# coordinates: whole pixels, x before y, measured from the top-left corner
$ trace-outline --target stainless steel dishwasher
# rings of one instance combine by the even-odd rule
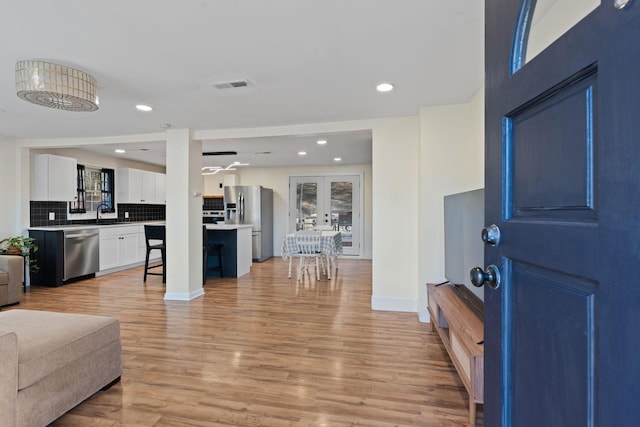
[[[70,279],[95,273],[99,270],[99,229],[82,229],[78,230],[64,230],[64,279],[65,281]]]

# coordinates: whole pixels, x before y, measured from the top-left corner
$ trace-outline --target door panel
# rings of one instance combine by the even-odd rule
[[[640,347],[635,322],[640,321],[640,290],[633,275],[640,261],[640,187],[636,172],[640,166],[640,120],[640,42],[640,5],[633,2],[622,10],[615,9],[613,0],[604,2],[575,22],[570,20],[565,32],[529,62],[523,62],[534,0],[486,0],[486,27],[485,221],[501,228],[501,242],[494,247],[485,246],[485,263],[498,265],[502,271],[500,287],[485,289],[485,426],[618,426],[635,425],[640,414],[637,398],[640,394],[640,365],[636,361]]]
[[[506,177],[506,187],[509,191],[507,218],[540,217],[560,219],[583,217],[594,219],[593,145],[594,101],[595,93],[596,71],[592,66],[588,73],[582,72],[535,99],[506,116],[505,149],[508,154],[507,160],[511,166]]]
[[[343,245],[343,255],[359,255],[360,229],[358,218],[359,218],[359,177],[333,177],[326,183],[330,196],[329,202],[330,206],[331,225],[333,230],[340,231]],[[354,224],[354,215],[356,219]]]
[[[509,402],[512,402],[512,425],[517,426],[529,425],[527,420],[534,420],[540,426],[588,426],[592,416],[591,398],[594,394],[593,385],[594,374],[593,347],[594,316],[593,303],[595,284],[583,281],[574,277],[522,263],[514,262],[511,267],[511,299],[509,307],[518,311],[509,316],[513,319],[509,346],[512,350],[508,371],[512,372]],[[553,314],[548,316],[540,316],[540,307],[545,307],[544,311]],[[563,410],[550,410],[550,408],[563,408]]]
[[[324,197],[323,188],[315,177],[294,177],[290,183],[290,216],[291,232],[305,230],[311,230],[318,225],[318,216],[322,217],[324,214],[320,212],[319,204],[323,204]]]

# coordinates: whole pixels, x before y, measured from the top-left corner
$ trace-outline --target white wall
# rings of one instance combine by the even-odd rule
[[[421,321],[428,321],[426,283],[438,283],[444,281],[444,208],[443,199],[445,195],[484,187],[484,90],[480,90],[469,103],[465,104],[435,107],[425,107],[420,110],[420,178],[419,235],[419,314]]]
[[[20,161],[18,155],[19,151],[16,144],[15,140],[7,138],[0,138],[0,156],[3,160],[0,169],[0,181],[2,184],[0,191],[0,240],[6,237],[21,234],[20,225],[20,211],[16,209],[19,205],[19,196],[21,189],[20,179],[17,179]]]
[[[418,303],[418,217],[419,121],[417,117],[376,120],[373,129],[373,149],[372,154],[373,180],[373,271],[372,308],[378,310],[407,311],[416,312]]]
[[[223,181],[225,173],[220,172],[213,175],[203,175],[203,195],[208,196],[218,196],[223,195],[223,188],[220,188],[220,185],[223,185]]]
[[[51,154],[74,158],[80,164],[97,167],[112,168],[132,168],[162,173],[165,173],[165,168],[161,166],[113,157],[102,156],[102,155],[72,148],[54,148],[50,149],[31,149],[31,157],[36,154]]]
[[[273,167],[269,168],[256,168],[252,167],[240,168],[234,172],[242,185],[260,185],[274,190],[274,256],[279,256],[281,252],[281,243],[284,236],[287,232],[289,206],[288,202],[289,192],[289,176],[294,175],[309,175],[316,174],[320,175],[339,174],[350,172],[356,174],[363,173],[364,198],[363,202],[364,206],[363,219],[364,230],[363,241],[363,258],[371,259],[372,253],[372,225],[371,221],[372,211],[372,200],[371,196],[372,182],[372,165],[342,165],[338,166]],[[204,176],[205,188],[215,186],[218,182],[222,182],[222,174]]]

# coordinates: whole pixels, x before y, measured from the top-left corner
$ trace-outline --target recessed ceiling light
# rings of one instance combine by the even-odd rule
[[[388,92],[393,90],[394,88],[393,84],[389,83],[381,83],[376,86],[376,90],[380,92]]]
[[[307,155],[307,152],[303,151],[300,151],[299,150],[298,155],[303,156]]]
[[[147,105],[142,104],[138,104],[137,106],[136,104],[136,109],[137,109],[141,111],[147,112],[152,111],[152,107]]]
[[[114,151],[117,153],[122,154],[127,152],[123,149],[115,149]]]
[[[334,161],[339,162],[342,160],[340,157],[336,157],[335,159],[334,157]]]
[[[318,140],[317,143],[319,145],[323,145],[327,144],[327,141],[325,140]]]

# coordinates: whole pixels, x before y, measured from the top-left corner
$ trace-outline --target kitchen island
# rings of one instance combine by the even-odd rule
[[[240,277],[249,273],[252,262],[252,224],[205,224],[207,231],[208,239],[210,243],[221,243],[224,245],[222,249],[223,267],[224,277]],[[217,261],[211,258],[211,267]]]

